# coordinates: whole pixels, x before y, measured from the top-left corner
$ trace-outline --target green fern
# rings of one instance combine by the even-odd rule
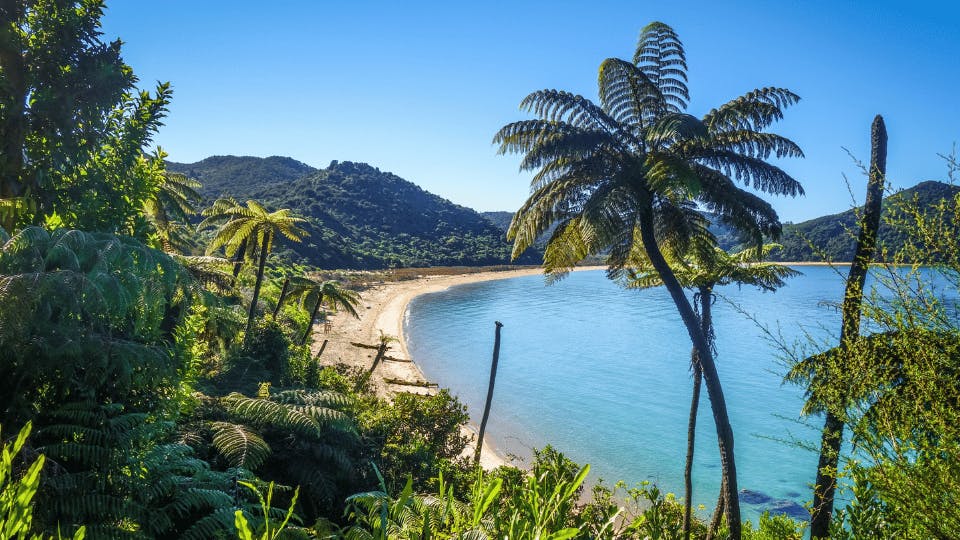
[[[256,470],[270,454],[271,450],[269,446],[259,435],[243,425],[225,422],[212,422],[211,426],[213,433],[213,445],[219,453],[226,457],[231,466]]]
[[[136,408],[152,408],[161,400],[155,390],[173,387],[179,367],[169,351],[170,322],[180,315],[184,303],[194,294],[190,276],[169,257],[127,238],[60,229],[52,233],[30,226],[7,240],[0,249],[0,309],[5,315],[0,321],[0,409],[4,411],[0,421],[18,425],[29,419],[31,412],[74,401],[91,399],[125,403]],[[130,392],[138,386],[155,392]]]
[[[251,398],[238,393],[232,393],[218,400],[219,412],[209,412],[215,418],[205,424],[210,431],[211,448],[230,465],[246,467],[269,479],[301,488],[300,503],[307,517],[312,519],[337,506],[339,493],[343,493],[343,485],[353,478],[359,440],[351,417],[337,409],[349,406],[351,400],[341,395],[329,392],[298,390],[283,390],[261,398]]]

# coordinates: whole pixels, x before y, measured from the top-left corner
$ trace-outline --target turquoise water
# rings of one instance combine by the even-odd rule
[[[551,444],[581,464],[591,463],[591,481],[653,481],[665,490],[682,494],[687,418],[692,384],[689,370],[690,340],[665,289],[626,291],[607,280],[602,271],[576,272],[557,284],[546,286],[541,275],[463,285],[416,298],[408,308],[404,328],[409,350],[429,379],[451,389],[467,406],[472,419],[480,419],[488,382],[495,320],[503,322],[501,354],[488,432],[499,449],[528,459],[531,449]],[[751,288],[721,287],[714,309],[718,366],[733,426],[740,488],[762,493],[768,499],[759,504],[743,504],[744,518],[754,520],[761,511],[779,502],[805,503],[815,476],[817,455],[796,445],[796,441],[818,442],[819,417],[806,424],[798,416],[804,400],[801,388],[782,384],[785,354],[760,326],[788,344],[824,341],[833,345],[841,317],[834,305],[843,295],[843,277],[828,267],[801,267],[803,274],[775,293],[764,293]],[[719,489],[720,473],[714,426],[705,389],[701,399],[694,473],[694,502],[712,510]]]

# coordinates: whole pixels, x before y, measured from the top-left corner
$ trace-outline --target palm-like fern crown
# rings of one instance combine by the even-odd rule
[[[201,199],[201,195],[195,190],[200,187],[200,183],[181,174],[165,172],[158,190],[154,197],[146,201],[144,208],[145,215],[156,231],[164,251],[173,252],[185,252],[194,247],[191,236],[193,231],[188,221],[190,216],[197,213],[196,205]]]
[[[213,224],[219,224],[219,228],[207,249],[208,255],[223,247],[227,255],[233,255],[250,240],[254,240],[253,244],[270,252],[274,238],[279,234],[293,241],[298,242],[308,235],[306,231],[298,227],[298,223],[305,223],[304,219],[294,215],[289,208],[270,212],[255,200],[248,200],[245,206],[241,206],[231,199],[219,199],[211,208],[203,213],[208,217],[201,224],[201,228]]]
[[[681,285],[691,289],[707,288],[712,290],[715,286],[732,284],[753,286],[766,291],[772,291],[784,285],[786,280],[801,273],[781,264],[764,261],[770,252],[781,247],[777,244],[764,244],[761,249],[751,248],[731,254],[716,246],[699,246],[689,251],[683,259],[668,261]],[[629,269],[615,275],[626,287],[642,289],[663,286],[663,281],[644,253],[635,253],[630,260]]]
[[[197,204],[202,198],[197,189],[201,186],[199,182],[179,173],[165,172],[163,180],[159,187],[154,199],[170,218],[183,221],[197,212]]]
[[[588,255],[606,252],[611,270],[624,267],[639,241],[640,219],[645,213],[653,219],[656,236],[665,249],[679,260],[695,237],[715,242],[697,208],[707,208],[760,246],[764,234],[776,238],[782,231],[778,215],[767,202],[737,186],[735,180],[767,193],[793,195],[804,193],[798,182],[765,158],[803,156],[798,146],[787,138],[762,131],[784,115],[782,110],[800,98],[784,88],[757,89],[727,103],[698,119],[684,112],[689,100],[686,57],[681,41],[669,26],[656,22],[644,27],[632,62],[614,58],[603,61],[599,70],[599,106],[584,97],[557,90],[536,91],[523,100],[520,107],[539,117],[504,126],[494,138],[501,153],[524,153],[520,169],[534,171],[530,196],[515,216],[507,235],[515,241],[513,256],[517,257],[553,224],[558,224],[545,250],[544,265],[546,272],[560,275]]]
[[[288,297],[293,298],[299,298],[302,308],[309,311],[316,303],[318,299],[326,303],[330,309],[337,310],[342,309],[355,318],[359,318],[359,313],[356,309],[361,299],[358,292],[344,288],[337,280],[329,280],[321,282],[305,277],[290,277]]]

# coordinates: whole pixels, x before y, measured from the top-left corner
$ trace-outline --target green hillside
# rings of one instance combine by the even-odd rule
[[[217,156],[192,164],[171,163],[169,168],[196,178],[204,183],[203,194],[209,198],[227,195],[239,200],[258,199],[272,208],[289,208],[308,219],[309,237],[302,243],[290,246],[280,252],[294,260],[325,268],[376,269],[380,268],[461,265],[489,265],[509,263],[510,247],[502,230],[478,213],[423,190],[411,182],[363,163],[333,161],[328,168],[317,170],[289,158],[262,158]],[[518,263],[533,264],[540,262],[535,253],[523,256]]]
[[[247,196],[242,194],[251,193],[268,185],[287,182],[316,172],[315,168],[288,157],[273,156],[265,158],[246,156],[212,156],[198,162],[190,164],[166,162],[167,170],[184,174],[201,182],[202,186],[200,192],[204,197],[213,199],[226,195],[241,198]]]
[[[284,253],[293,259],[323,268],[349,268],[368,269],[392,267],[505,264],[509,262],[510,246],[504,236],[513,214],[507,211],[479,213],[436,196],[401,178],[363,163],[333,161],[328,168],[319,170],[288,157],[213,156],[192,164],[167,163],[169,170],[185,174],[202,182],[201,193],[210,201],[219,196],[231,196],[239,200],[258,199],[275,208],[287,207],[309,218],[311,237]],[[856,231],[856,215],[852,209],[838,214],[824,216],[796,224],[786,224],[780,243],[785,247],[771,256],[780,261],[822,261],[821,252],[832,261],[850,261],[853,257],[855,240],[849,231]],[[925,206],[956,194],[960,187],[934,181],[927,181],[891,196],[915,198]],[[724,249],[735,249],[741,241],[723,224],[714,224],[711,229]],[[892,253],[902,245],[889,227],[882,225],[880,240]],[[531,248],[517,263],[538,264],[542,256],[541,250]]]
[[[774,255],[775,260],[788,261],[820,261],[824,258],[812,248],[811,244],[823,252],[830,261],[847,262],[853,259],[855,251],[857,219],[853,209],[841,213],[820,217],[800,223],[785,225],[783,236],[780,243],[785,247]],[[892,202],[900,198],[911,200],[915,198],[921,207],[931,206],[944,198],[953,197],[960,191],[960,187],[936,181],[926,181],[884,199],[884,211],[886,212]],[[884,222],[880,229],[879,238],[881,245],[885,246],[891,254],[902,248],[902,239]]]
[[[491,211],[487,212],[481,212],[482,216],[492,223],[499,229],[505,232],[508,230],[514,214],[513,212],[505,211]]]

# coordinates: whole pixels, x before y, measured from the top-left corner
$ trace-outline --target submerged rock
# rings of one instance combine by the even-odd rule
[[[766,509],[773,515],[778,514],[784,514],[793,519],[799,521],[807,521],[810,517],[809,511],[803,506],[793,501],[785,500],[777,500]]]
[[[741,489],[739,493],[739,499],[741,503],[753,505],[771,503],[774,499],[763,492],[746,489]]]

